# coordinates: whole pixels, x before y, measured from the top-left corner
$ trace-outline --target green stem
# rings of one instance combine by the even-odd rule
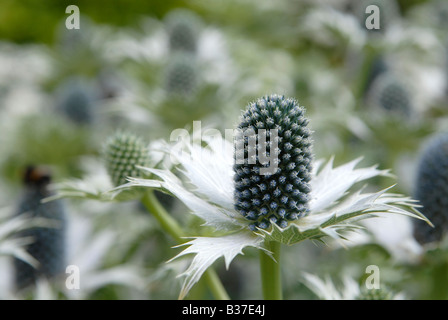
[[[230,298],[227,293],[226,290],[223,285],[216,272],[213,268],[209,267],[206,271],[205,270],[204,277],[213,295],[219,300],[230,300]]]
[[[368,78],[369,78],[373,61],[379,56],[376,51],[372,46],[367,46],[364,50],[364,60],[359,72],[358,80],[356,81],[355,96],[357,103],[359,103],[362,101],[367,85]]]
[[[273,254],[271,256],[261,249],[260,254],[260,266],[262,285],[263,298],[266,300],[283,300],[281,279],[280,260],[281,243],[277,242],[269,242],[266,246],[267,250]]]
[[[184,236],[184,232],[175,219],[172,218],[159,202],[156,197],[152,191],[148,191],[141,199],[142,203],[145,207],[156,219],[160,224],[163,229],[167,232],[180,244],[185,242]],[[214,269],[210,268],[204,272],[204,277],[211,291],[217,300],[228,300],[230,299],[225,289],[216,273]]]
[[[142,199],[142,203],[145,207],[160,224],[162,228],[172,236],[178,244],[185,242],[183,230],[179,225],[176,220],[172,218],[159,202],[153,192],[149,191],[150,192],[146,192]]]

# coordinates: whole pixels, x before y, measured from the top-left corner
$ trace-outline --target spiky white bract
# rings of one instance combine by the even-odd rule
[[[359,283],[355,281],[352,277],[345,275],[342,280],[342,286],[338,289],[332,280],[328,275],[323,279],[322,279],[315,275],[307,273],[303,273],[304,283],[319,299],[326,300],[364,300],[369,298],[383,300],[385,299],[390,300],[402,300],[405,298],[403,293],[395,293],[382,289],[362,289]]]
[[[53,228],[58,225],[49,219],[32,217],[26,213],[20,216],[10,217],[9,208],[4,208],[0,210],[0,256],[11,256],[21,260],[36,268],[40,263],[24,249],[26,246],[33,242],[33,239],[29,237],[18,237],[19,232],[35,227]]]
[[[161,190],[172,194],[184,203],[193,213],[204,221],[204,225],[214,227],[219,235],[211,237],[199,237],[184,244],[190,246],[174,258],[178,258],[191,253],[195,255],[188,269],[182,274],[185,278],[180,298],[185,297],[189,290],[199,279],[205,270],[216,260],[223,256],[227,265],[246,247],[250,246],[265,250],[264,241],[277,241],[289,245],[308,239],[321,239],[327,236],[337,239],[345,239],[345,232],[361,228],[356,222],[361,219],[370,218],[378,215],[395,213],[426,220],[415,208],[415,203],[412,199],[389,193],[387,189],[372,193],[363,193],[361,188],[349,193],[350,189],[358,182],[380,175],[388,175],[387,171],[378,170],[375,167],[356,169],[359,159],[335,168],[331,160],[321,169],[323,161],[315,163],[311,181],[310,211],[308,215],[289,223],[285,229],[274,224],[268,229],[250,230],[248,221],[234,209],[232,193],[234,189],[232,178],[233,151],[232,144],[220,137],[214,137],[214,139],[203,139],[208,145],[204,147],[197,143],[187,143],[186,152],[179,154],[179,148],[175,146],[168,150],[170,157],[176,160],[185,179],[181,179],[169,170],[141,168],[160,178],[160,180],[135,178],[129,179],[130,183],[122,187],[155,187],[158,183]]]
[[[180,299],[184,298],[186,295],[196,282],[198,282],[201,276],[215,261],[221,257],[224,257],[226,268],[228,268],[232,260],[239,254],[243,254],[242,249],[246,247],[251,246],[256,248],[263,249],[262,244],[262,239],[248,232],[242,232],[218,237],[199,237],[181,245],[182,246],[189,246],[187,248],[172,259],[172,260],[191,253],[196,255],[188,269],[178,276],[185,276],[186,278],[181,290]]]
[[[350,300],[355,298],[360,293],[359,286],[353,278],[347,276],[343,278],[343,284],[342,289],[337,289],[331,278],[327,276],[323,279],[322,279],[315,275],[303,272],[304,283],[319,299],[326,300]]]
[[[369,219],[359,222],[365,227],[366,232],[355,234],[349,240],[342,243],[346,247],[360,246],[371,243],[377,244],[381,246],[390,253],[391,256],[396,262],[409,264],[418,262],[424,252],[424,247],[418,243],[413,234],[413,219],[407,216],[401,215],[386,215],[373,219]],[[341,243],[334,243],[331,245],[335,249],[341,247]]]
[[[83,300],[87,299],[97,290],[108,285],[112,284],[141,290],[146,284],[145,279],[142,274],[142,269],[128,263],[123,263],[116,265],[109,266],[104,264],[104,260],[108,253],[117,250],[115,246],[118,235],[117,231],[112,228],[100,231],[95,230],[96,225],[91,216],[88,218],[75,214],[71,218],[71,223],[68,233],[68,264],[79,268],[81,275],[78,289],[74,290],[65,286],[61,289],[68,299],[77,300]]]

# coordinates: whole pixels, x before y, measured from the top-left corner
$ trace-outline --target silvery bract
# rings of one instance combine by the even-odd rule
[[[322,300],[401,300],[405,299],[404,294],[392,292],[384,288],[372,288],[368,289],[362,286],[350,276],[344,276],[342,280],[343,285],[338,289],[332,280],[329,276],[322,279],[315,275],[307,273],[303,273],[305,285]]]

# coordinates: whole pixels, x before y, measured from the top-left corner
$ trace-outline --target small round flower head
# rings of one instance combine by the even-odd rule
[[[420,223],[420,221],[416,221],[414,233],[417,240],[421,243],[427,243],[441,240],[448,230],[448,133],[443,133],[435,136],[430,139],[422,152],[417,171],[415,197],[423,207],[419,210],[433,223],[434,228],[424,223]]]
[[[26,247],[26,251],[40,263],[36,268],[23,261],[18,259],[14,259],[15,281],[16,288],[20,290],[36,283],[39,277],[44,277],[48,279],[63,273],[66,267],[65,260],[65,253],[66,217],[65,208],[62,200],[58,200],[42,203],[41,201],[52,194],[48,188],[51,178],[49,172],[42,168],[31,166],[26,169],[24,177],[25,190],[19,205],[16,215],[29,214],[34,218],[42,218],[50,220],[58,224],[53,227],[34,227],[20,232],[19,237],[31,237],[34,241]]]
[[[169,13],[166,18],[166,26],[168,34],[169,40],[169,47],[171,51],[185,51],[195,53],[197,49],[197,46],[200,22],[198,17],[190,11],[178,9],[179,10],[174,10]]]
[[[105,160],[106,168],[115,187],[127,183],[127,177],[140,177],[140,170],[135,166],[147,166],[149,161],[148,149],[143,140],[137,136],[126,132],[119,131],[116,134],[109,138],[104,147],[103,153]]]
[[[194,58],[189,54],[177,54],[171,57],[168,65],[166,69],[165,80],[165,88],[168,93],[173,96],[180,96],[184,97],[193,95],[196,89],[198,81],[197,76],[197,70]]]
[[[90,124],[93,120],[93,96],[92,92],[87,85],[82,79],[70,79],[64,83],[59,90],[58,95],[58,102],[57,104],[58,110],[70,120],[77,124]]]
[[[379,107],[389,112],[399,115],[410,116],[413,111],[413,106],[410,92],[403,82],[402,82],[393,75],[389,73],[385,73],[377,78],[372,84],[369,95],[370,105]]]
[[[260,228],[265,229],[274,223],[283,228],[287,227],[289,221],[295,220],[307,213],[310,188],[312,157],[310,131],[307,126],[308,121],[305,117],[305,111],[296,100],[273,94],[263,97],[249,104],[242,116],[235,142],[234,181],[235,185],[234,200],[235,209],[241,213],[250,223],[250,229]]]
[[[361,290],[361,292],[356,298],[356,300],[392,300],[394,295],[388,290],[386,289],[381,288],[379,289],[369,289]]]

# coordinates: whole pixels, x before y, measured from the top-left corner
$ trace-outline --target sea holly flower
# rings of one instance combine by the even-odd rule
[[[166,28],[168,36],[169,48],[171,52],[182,51],[194,53],[197,51],[198,42],[200,33],[200,19],[192,12],[187,10],[177,9],[169,12],[165,18]]]
[[[116,187],[125,183],[128,176],[136,177],[140,176],[140,172],[137,166],[145,166],[149,164],[149,158],[147,144],[139,137],[130,133],[119,131],[108,139],[103,148],[103,152],[106,168],[113,183]]]
[[[197,63],[191,54],[179,53],[172,56],[165,70],[165,89],[168,94],[180,99],[184,99],[191,98],[196,92],[198,81]]]
[[[442,241],[448,231],[448,199],[447,195],[448,177],[448,133],[444,132],[433,135],[424,145],[424,148],[422,148],[416,175],[415,193],[415,197],[423,206],[421,210],[434,224],[434,228],[420,223],[415,223],[414,235],[419,243],[424,244]]]
[[[30,214],[31,217],[47,219],[54,223],[54,227],[50,228],[46,227],[42,227],[30,228],[19,233],[21,237],[32,239],[32,242],[26,246],[26,252],[38,261],[38,265],[34,267],[21,259],[14,259],[14,263],[16,282],[16,288],[20,290],[24,289],[34,284],[39,278],[44,277],[48,279],[59,276],[64,273],[66,254],[66,237],[67,221],[64,203],[60,200],[44,204],[40,201],[50,195],[49,185],[51,180],[51,174],[42,168],[30,166],[26,170],[24,177],[24,182],[25,188],[24,193],[20,201],[16,215]]]
[[[94,110],[95,106],[94,99],[94,93],[90,86],[86,84],[87,80],[82,78],[77,78],[73,77],[65,81],[58,89],[56,93],[57,95],[56,110],[59,112],[72,122],[78,125],[90,125],[94,120]]]
[[[59,191],[54,195],[43,199],[44,204],[62,198],[70,198],[93,199],[107,202],[112,201],[123,201],[139,199],[148,212],[159,222],[161,228],[177,242],[182,243],[184,235],[183,228],[168,213],[163,206],[159,203],[157,190],[153,190],[140,187],[130,188],[125,182],[129,176],[137,177],[145,177],[147,172],[140,170],[145,164],[155,166],[160,162],[167,164],[158,153],[157,148],[164,149],[164,144],[157,141],[152,142],[154,149],[150,156],[147,148],[142,139],[132,134],[124,132],[118,132],[106,142],[103,151],[103,158],[105,167],[102,173],[95,172],[94,176],[84,180],[74,180],[61,183],[53,187]],[[214,271],[210,269],[207,273],[207,282],[216,298],[228,299],[227,294]],[[160,183],[155,181],[153,187],[160,187]],[[148,183],[144,186],[149,187]]]
[[[372,167],[356,169],[359,159],[337,167],[333,167],[333,161],[316,161],[311,165],[311,140],[304,109],[296,100],[273,94],[263,97],[250,104],[242,116],[240,129],[265,129],[264,135],[237,135],[235,146],[218,136],[204,139],[208,146],[192,142],[187,145],[188,155],[181,153],[175,145],[168,153],[177,160],[186,179],[182,180],[168,170],[142,168],[157,176],[161,180],[134,178],[125,187],[156,186],[174,195],[188,207],[192,213],[204,220],[204,226],[211,226],[217,231],[215,236],[196,237],[181,246],[188,246],[173,259],[194,253],[192,263],[182,275],[186,277],[180,295],[182,299],[199,279],[204,271],[222,256],[227,266],[246,247],[255,247],[268,254],[272,253],[272,242],[291,245],[307,239],[322,240],[326,237],[345,239],[345,233],[360,228],[355,222],[361,219],[370,218],[378,215],[396,213],[426,220],[415,208],[416,204],[412,199],[387,192],[389,189],[369,193],[350,189],[358,182],[381,175],[387,176],[388,172]],[[248,156],[243,162],[238,163],[242,153]],[[259,143],[251,146],[250,140]],[[241,141],[248,143],[241,147]]]
[[[91,157],[83,158],[81,166],[86,175],[81,179],[72,179],[53,184],[51,188],[57,191],[54,195],[47,197],[44,202],[50,201],[62,198],[73,198],[99,200],[105,202],[137,199],[141,194],[140,190],[128,190],[123,188],[116,189],[116,187],[126,183],[128,177],[141,177],[142,172],[139,170],[139,166],[148,166],[155,167],[162,159],[157,152],[153,151],[150,158],[149,149],[155,150],[162,147],[160,141],[156,140],[149,144],[146,144],[143,139],[136,135],[129,132],[119,130],[109,137],[103,146],[100,159]]]
[[[369,103],[374,107],[380,108],[391,114],[395,114],[404,118],[410,118],[415,112],[415,108],[412,103],[413,99],[405,83],[396,76],[390,72],[386,72],[373,81],[369,94]]]

